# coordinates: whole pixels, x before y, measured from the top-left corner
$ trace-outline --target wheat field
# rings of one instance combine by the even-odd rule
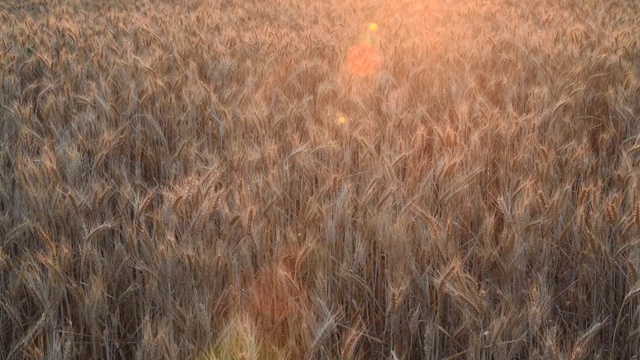
[[[628,0],[447,0],[140,0],[7,0],[0,3],[0,359],[630,359],[640,352],[640,16],[640,3]]]

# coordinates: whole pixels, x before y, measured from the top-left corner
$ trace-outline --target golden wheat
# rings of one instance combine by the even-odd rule
[[[438,1],[146,0],[141,1],[11,0],[0,3],[0,202],[0,359],[78,358],[321,359],[560,358],[630,358],[639,352],[637,303],[640,236],[638,116],[640,112],[639,5],[628,1]]]

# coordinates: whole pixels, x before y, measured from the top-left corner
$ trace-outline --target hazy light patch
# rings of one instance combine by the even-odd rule
[[[379,28],[377,23],[371,22],[367,27],[363,39],[357,44],[351,46],[348,50],[345,62],[349,73],[358,77],[374,77],[380,70],[384,60],[382,53],[378,46],[379,42],[376,35]]]
[[[360,77],[371,77],[377,74],[382,66],[383,58],[380,50],[369,44],[358,44],[349,48],[346,59],[346,62],[349,72],[354,75]]]

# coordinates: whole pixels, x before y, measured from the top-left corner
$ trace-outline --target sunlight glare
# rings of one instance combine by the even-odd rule
[[[346,63],[349,73],[358,77],[366,78],[375,76],[380,70],[384,59],[382,54],[378,46],[378,40],[374,33],[378,31],[379,28],[377,23],[373,22],[368,24],[363,40],[359,43],[352,46],[347,50]]]

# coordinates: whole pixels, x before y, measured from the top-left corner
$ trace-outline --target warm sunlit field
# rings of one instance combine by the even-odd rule
[[[299,0],[9,0],[0,2],[0,359],[597,359],[629,359],[640,352],[640,2],[628,0]]]

